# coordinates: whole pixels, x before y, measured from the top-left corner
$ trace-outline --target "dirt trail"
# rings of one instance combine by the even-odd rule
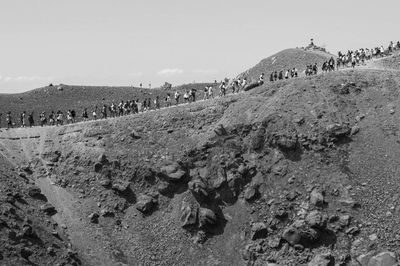
[[[117,265],[107,254],[109,254],[97,239],[99,235],[95,227],[89,224],[87,217],[79,211],[83,209],[83,204],[89,204],[79,199],[65,189],[54,184],[50,174],[34,173],[34,181],[51,204],[57,209],[57,213],[52,217],[59,225],[66,226],[66,230],[71,242],[80,252],[84,260],[84,264],[98,265]],[[43,127],[45,128],[37,127],[33,128],[21,128],[0,132],[0,154],[6,158],[15,166],[24,165],[39,159],[46,173],[50,173],[50,169],[46,161],[41,156],[45,151],[47,141],[58,137],[59,128]]]

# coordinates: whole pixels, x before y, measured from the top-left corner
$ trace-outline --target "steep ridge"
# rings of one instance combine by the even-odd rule
[[[327,261],[326,265],[365,265],[384,256],[393,261],[398,254],[400,203],[397,186],[398,182],[399,147],[398,128],[400,116],[396,108],[399,104],[399,89],[400,77],[397,72],[378,69],[378,65],[371,65],[368,69],[343,71],[267,84],[245,93],[121,118],[56,127],[3,130],[0,134],[1,150],[16,166],[30,164],[32,178],[57,210],[54,220],[65,224],[65,229],[83,262],[89,265],[245,265],[275,263],[282,265],[305,265],[320,260]]]
[[[320,68],[324,62],[335,56],[329,53],[324,52],[320,51],[306,50],[299,48],[294,48],[290,49],[286,49],[262,60],[258,64],[239,75],[243,76],[253,81],[257,81],[261,73],[265,73],[267,80],[270,74],[274,71],[289,70],[287,69],[297,68],[300,74],[305,70],[307,65],[309,65],[317,63]]]

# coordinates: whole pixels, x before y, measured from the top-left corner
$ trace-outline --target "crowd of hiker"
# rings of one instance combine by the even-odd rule
[[[164,107],[169,107],[183,103],[188,103],[195,102],[197,90],[193,88],[184,92],[182,96],[178,90],[173,94],[168,92],[165,97],[161,99],[158,95],[153,100],[150,98],[124,101],[122,100],[118,103],[104,104],[100,106],[95,106],[89,110],[85,107],[80,115],[73,109],[64,112],[60,110],[56,112],[52,111],[48,115],[44,111],[39,114],[37,125],[35,121],[33,112],[28,114],[24,111],[13,119],[12,115],[10,111],[5,114],[6,127],[11,128],[18,125],[21,127],[32,127],[36,125],[45,126],[47,125],[56,126],[75,123],[79,121],[83,121],[112,118],[154,110]],[[362,48],[357,50],[350,50],[345,53],[339,52],[336,60],[332,57],[323,63],[321,67],[322,73],[338,70],[341,68],[349,67],[353,68],[369,60],[390,55],[393,51],[400,50],[400,40],[397,43],[391,42],[386,49],[382,46],[370,49],[366,48]],[[204,87],[203,96],[202,100],[212,99],[217,96],[222,97],[226,95],[229,91],[234,94],[249,90],[264,84],[265,74],[261,73],[257,81],[253,82],[249,82],[247,78],[242,76],[232,80],[226,79],[218,83],[216,80],[213,85],[208,85]],[[298,77],[298,71],[295,67],[286,70],[274,71],[270,74],[269,81],[274,82]],[[304,72],[306,76],[318,75],[318,64],[316,64],[307,65]],[[4,114],[0,113],[0,128],[3,127],[2,123],[3,115]],[[214,95],[214,90],[218,90],[218,95]],[[180,100],[183,96],[183,102]]]

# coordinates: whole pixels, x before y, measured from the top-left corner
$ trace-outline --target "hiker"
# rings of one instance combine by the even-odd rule
[[[97,107],[96,105],[92,112],[92,116],[94,120],[97,120]]]
[[[243,91],[246,86],[247,84],[247,78],[245,77],[242,78],[241,88]]]
[[[264,73],[263,73],[259,76],[258,85],[260,86],[264,84]]]
[[[213,86],[209,86],[208,89],[208,98],[214,98],[213,90]]]
[[[59,110],[58,109],[57,114],[56,124],[57,126],[59,125],[63,125],[63,113]]]
[[[26,114],[24,110],[21,114],[20,118],[21,126],[21,127],[25,127],[25,122]]]
[[[270,77],[270,82],[274,82],[274,72],[271,72]]]
[[[75,123],[76,121],[76,113],[74,109],[72,109],[71,112],[72,123]]]
[[[84,121],[87,121],[88,119],[88,115],[87,108],[84,108],[84,110],[82,114],[82,117]]]
[[[6,115],[7,128],[11,128],[13,127],[11,114],[10,110]]]
[[[277,81],[278,77],[278,74],[276,70],[274,73],[274,81]]]
[[[47,122],[46,115],[44,111],[40,114],[40,122],[42,128]]]
[[[207,100],[208,98],[208,86],[206,86],[204,87],[203,96],[203,100]]]
[[[185,103],[188,103],[189,101],[189,93],[187,90],[184,94],[184,99]]]
[[[167,97],[165,98],[166,106],[169,107],[171,106],[171,100],[170,95],[171,94],[167,93]]]
[[[107,106],[104,104],[101,111],[102,117],[102,119],[107,119]]]
[[[285,75],[285,79],[289,79],[289,70],[286,70]]]
[[[225,83],[226,82],[222,81],[219,87],[220,89],[220,94],[219,96],[221,97],[226,95],[226,88]]]
[[[33,113],[32,111],[30,115],[29,113],[28,119],[29,125],[30,127],[34,126],[34,122]]]
[[[53,126],[54,126],[55,122],[55,116],[54,111],[52,111],[49,116],[49,124]]]
[[[195,98],[196,94],[195,96],[196,92],[196,90],[192,88],[190,91],[190,98],[192,102],[195,102],[196,100],[196,96]]]
[[[152,99],[148,98],[147,105],[148,110],[151,110],[151,100]]]
[[[175,105],[178,105],[179,103],[180,94],[177,90],[174,95],[175,103]]]
[[[159,96],[157,95],[154,101],[155,109],[160,109],[160,107]]]
[[[283,70],[280,70],[278,77],[279,80],[282,80],[283,78]]]

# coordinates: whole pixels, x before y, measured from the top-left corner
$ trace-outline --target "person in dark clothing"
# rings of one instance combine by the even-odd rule
[[[29,125],[30,127],[34,126],[34,124],[33,111],[30,115],[29,113],[28,119]]]

